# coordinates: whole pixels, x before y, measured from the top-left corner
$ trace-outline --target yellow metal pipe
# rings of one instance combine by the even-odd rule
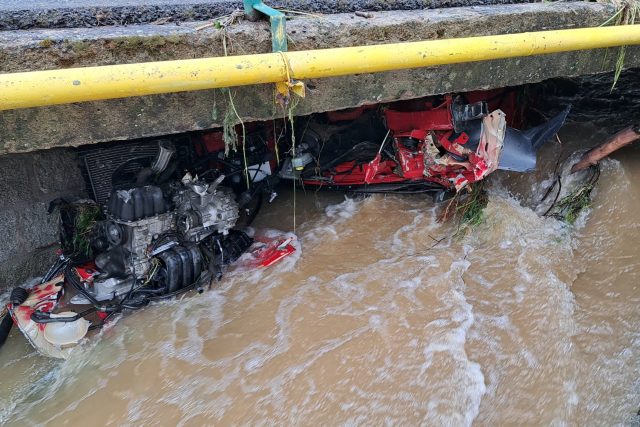
[[[0,74],[0,110],[4,110],[155,94],[278,82],[286,81],[288,75],[293,79],[306,79],[424,67],[580,50],[640,44],[640,25],[586,28],[415,42],[264,54],[78,68],[6,74]]]

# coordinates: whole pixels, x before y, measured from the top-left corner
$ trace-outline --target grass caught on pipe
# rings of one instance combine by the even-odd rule
[[[614,25],[632,25],[640,21],[640,0],[609,0],[608,2],[612,4],[616,7],[616,13],[604,22],[601,26]],[[620,46],[616,62],[614,77],[611,90],[614,89],[624,68],[626,50],[627,46]]]
[[[242,131],[242,149],[244,168],[244,173],[247,190],[250,188],[250,183],[246,153],[246,131],[245,124],[238,112],[232,94],[230,87],[225,89],[222,89],[227,93],[229,101],[229,108],[227,109],[223,123],[223,138],[225,145],[225,156],[229,154],[230,149],[237,150],[237,135],[235,127],[238,123],[241,125]],[[222,29],[222,41],[225,56],[228,56],[227,42],[228,36],[225,25]]]

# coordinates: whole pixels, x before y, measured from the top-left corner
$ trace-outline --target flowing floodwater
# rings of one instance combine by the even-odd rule
[[[569,154],[573,147],[595,145],[609,134],[590,124],[568,124],[560,134],[563,146],[552,143],[546,151],[541,170],[535,175],[496,174],[491,181],[490,199],[483,224],[461,239],[453,239],[454,225],[437,223],[439,208],[423,196],[379,196],[353,200],[337,194],[296,191],[296,232],[303,247],[298,255],[270,269],[228,275],[210,291],[150,307],[125,317],[63,362],[39,357],[15,331],[0,352],[0,423],[11,425],[266,425],[471,425],[638,425],[640,398],[640,258],[637,251],[640,240],[640,147],[628,147],[604,163],[591,210],[572,228],[552,219],[539,218],[526,206],[552,172],[557,156]],[[290,230],[293,223],[293,192],[285,192],[260,215],[256,226]]]

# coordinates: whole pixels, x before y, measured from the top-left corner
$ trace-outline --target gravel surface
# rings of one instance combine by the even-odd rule
[[[201,21],[227,14],[238,8],[242,8],[242,2],[235,0],[194,0],[181,2],[177,0],[97,0],[90,3],[85,0],[61,0],[54,2],[47,0],[23,1],[25,0],[0,0],[0,30],[14,30],[34,28],[70,28],[162,22]],[[351,0],[333,0],[329,1],[315,0],[276,0],[266,2],[273,7],[290,10],[328,14],[361,11],[406,10],[501,4],[528,3],[527,0]]]

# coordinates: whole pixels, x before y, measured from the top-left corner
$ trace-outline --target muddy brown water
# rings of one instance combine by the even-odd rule
[[[378,196],[365,199],[345,199],[343,195],[296,191],[296,230],[303,248],[300,255],[270,269],[227,276],[209,292],[150,307],[123,318],[64,362],[40,358],[15,331],[0,352],[0,423],[8,425],[440,425],[637,425],[640,400],[640,263],[637,250],[640,242],[640,146],[628,148],[604,163],[591,210],[573,228],[535,215],[526,205],[530,195],[540,193],[539,182],[549,177],[560,146],[552,143],[543,159],[540,173],[524,176],[497,174],[491,180],[490,200],[483,224],[461,240],[451,239],[452,225],[436,222],[438,208],[422,196]],[[291,230],[293,222],[293,193],[286,191],[260,215],[257,226]],[[607,135],[591,124],[566,125],[560,136],[566,151],[577,145],[593,145]]]

